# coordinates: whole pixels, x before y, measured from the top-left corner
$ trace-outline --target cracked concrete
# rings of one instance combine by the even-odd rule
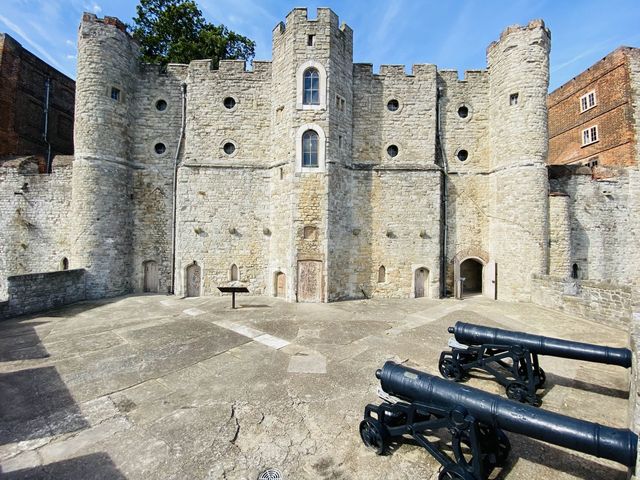
[[[437,360],[448,339],[447,327],[459,320],[608,345],[627,346],[627,333],[531,305],[494,302],[479,297],[463,300],[370,300],[324,304],[292,304],[262,297],[241,297],[239,310],[230,310],[228,298],[210,297],[187,299],[153,295],[121,297],[110,301],[84,302],[52,313],[0,322],[0,477],[11,479],[71,478],[94,479],[254,479],[267,468],[278,468],[287,479],[437,479],[438,463],[410,440],[394,446],[390,455],[378,457],[364,447],[357,431],[366,403],[377,403],[375,370],[390,358],[437,375]],[[540,360],[549,380],[542,408],[613,426],[626,427],[628,372],[621,368],[544,357]],[[619,465],[509,433],[513,448],[509,463],[497,478],[518,479],[626,479],[625,469]],[[469,384],[503,396],[502,386],[475,376]]]

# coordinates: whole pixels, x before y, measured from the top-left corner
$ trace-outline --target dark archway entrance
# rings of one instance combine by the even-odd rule
[[[483,289],[483,265],[478,260],[471,258],[464,260],[460,265],[460,277],[465,279],[464,282],[464,294],[477,293],[482,293]]]

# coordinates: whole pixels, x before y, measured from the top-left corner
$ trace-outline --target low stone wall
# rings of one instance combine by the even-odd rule
[[[12,276],[7,278],[9,300],[0,304],[0,320],[24,314],[38,312],[80,301],[86,299],[85,274],[85,269],[70,270]]]
[[[542,275],[533,275],[532,302],[538,305],[558,310],[568,314],[578,316],[604,324],[626,329],[628,328],[631,309],[631,288],[615,284],[582,280],[565,279],[557,277]]]

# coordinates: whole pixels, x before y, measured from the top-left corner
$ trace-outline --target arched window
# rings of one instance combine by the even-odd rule
[[[378,275],[378,283],[384,283],[386,280],[386,270],[384,266],[380,266],[379,268]]]
[[[576,262],[572,266],[571,278],[576,279],[578,279],[579,275],[579,268]]]
[[[313,130],[308,130],[304,132],[302,139],[302,167],[318,167],[318,133]]]
[[[317,69],[312,67],[305,70],[303,77],[303,105],[320,105],[320,84],[319,86],[320,78],[319,73]]]
[[[60,267],[61,265],[61,270],[68,270],[69,268],[69,262],[67,258],[65,256],[61,261]]]
[[[230,269],[230,280],[233,281],[238,281],[239,277],[238,270],[238,266],[237,268],[236,264],[232,264],[231,268]]]

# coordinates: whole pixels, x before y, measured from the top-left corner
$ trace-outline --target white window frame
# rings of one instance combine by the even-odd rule
[[[597,99],[595,90],[591,90],[585,94],[580,97],[580,112],[582,113],[587,111],[597,106]]]
[[[324,172],[326,163],[325,159],[326,145],[326,138],[323,128],[316,124],[308,123],[310,124],[305,124],[299,127],[297,131],[295,140],[296,144],[296,172],[303,173],[320,173]],[[302,148],[302,137],[307,130],[314,130],[318,135],[318,167],[304,167],[302,164],[303,159]]]
[[[297,80],[297,93],[296,108],[299,110],[326,110],[327,94],[326,80],[327,76],[326,69],[321,63],[311,60],[299,66],[296,76]],[[307,105],[303,104],[304,90],[304,72],[310,68],[314,68],[318,71],[319,77],[319,103],[314,105]]]
[[[600,138],[599,133],[598,125],[594,125],[582,130],[581,134],[582,146],[587,146],[598,142]]]

